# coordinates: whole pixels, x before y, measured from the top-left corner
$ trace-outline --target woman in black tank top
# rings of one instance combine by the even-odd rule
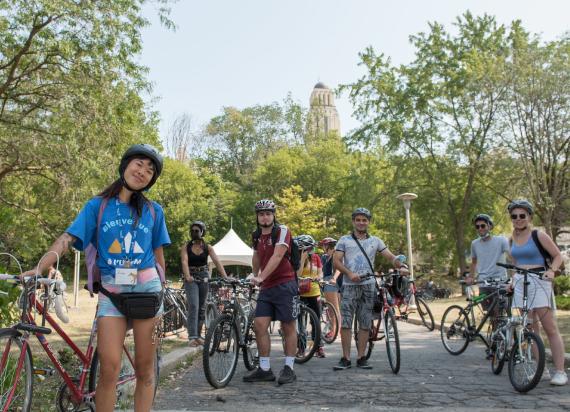
[[[189,343],[190,346],[194,346],[203,345],[204,343],[200,336],[205,316],[205,304],[209,288],[207,282],[196,283],[194,278],[209,278],[210,274],[208,269],[207,260],[209,255],[213,262],[224,278],[229,279],[212,246],[205,243],[203,239],[207,231],[206,225],[198,220],[191,225],[190,230],[192,240],[181,247],[181,260],[184,277],[184,286],[188,303],[187,324]]]

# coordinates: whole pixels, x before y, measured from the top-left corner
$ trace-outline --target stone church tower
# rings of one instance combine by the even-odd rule
[[[315,86],[310,98],[309,127],[319,129],[325,132],[336,130],[340,136],[340,119],[334,101],[334,94],[325,82],[318,82]]]

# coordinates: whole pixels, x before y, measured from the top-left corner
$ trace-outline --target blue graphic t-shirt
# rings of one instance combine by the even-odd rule
[[[159,204],[152,202],[156,213],[156,220],[154,220],[147,204],[143,205],[143,213],[137,226],[133,228],[135,216],[129,218],[130,210],[128,205],[119,201],[117,196],[115,199],[110,199],[102,215],[99,237],[99,257],[97,264],[102,276],[109,275],[114,277],[116,268],[124,268],[124,257],[131,259],[130,268],[144,269],[155,266],[154,250],[161,246],[169,246],[171,242],[166,228],[163,209]],[[78,238],[73,246],[78,250],[84,251],[90,242],[96,247],[97,243],[96,229],[97,225],[97,217],[102,200],[101,198],[92,198],[85,206],[66,232]]]
[[[354,239],[353,240],[352,235],[347,235],[340,238],[336,246],[336,250],[344,253],[344,265],[354,273],[362,277],[371,272],[371,268],[369,263]],[[383,241],[377,237],[371,236],[367,234],[365,239],[357,239],[368,256],[373,266],[376,253],[383,251],[386,247]],[[375,282],[374,278],[359,282],[352,282],[348,276],[343,275],[343,282],[345,285],[366,284]]]

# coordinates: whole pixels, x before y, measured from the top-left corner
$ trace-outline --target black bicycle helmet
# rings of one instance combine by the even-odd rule
[[[369,219],[367,220],[371,220],[371,213],[366,208],[360,207],[356,209],[355,209],[352,214],[352,219],[353,219],[358,215],[364,215]]]
[[[198,226],[200,227],[202,232],[201,236],[202,238],[206,235],[207,231],[207,227],[206,226],[203,222],[199,221],[196,221],[192,223],[190,227],[190,231],[194,226]]]
[[[317,243],[312,236],[308,235],[301,235],[297,237],[296,236],[295,240],[299,249],[300,250],[304,250],[311,249],[317,245]]]
[[[159,153],[157,149],[150,145],[146,144],[137,144],[128,148],[122,157],[119,166],[119,172],[121,176],[123,186],[133,192],[141,192],[150,189],[154,184],[159,176],[161,175],[163,167],[163,158]],[[141,155],[152,160],[155,165],[156,169],[150,182],[147,186],[140,190],[131,189],[124,178],[123,174],[131,159],[138,155]]]
[[[508,207],[509,214],[513,210],[517,208],[522,208],[526,210],[530,215],[534,215],[534,211],[533,207],[531,203],[525,200],[520,199],[512,202]]]
[[[271,211],[276,211],[276,206],[272,200],[264,199],[257,202],[254,207],[255,212],[268,210]]]
[[[407,276],[394,276],[393,281],[392,288],[392,292],[396,297],[401,298],[407,296],[408,292],[408,280]]]
[[[122,155],[121,163],[128,158],[132,157],[136,155],[143,155],[153,160],[156,165],[157,170],[155,172],[155,176],[158,178],[161,174],[163,167],[163,158],[160,154],[156,148],[148,144],[135,144],[127,149],[123,156]],[[119,174],[125,171],[123,170],[119,170]]]
[[[492,219],[489,215],[485,214],[479,214],[473,218],[472,221],[473,225],[477,221],[483,220],[489,224],[489,226],[494,227],[494,224]]]

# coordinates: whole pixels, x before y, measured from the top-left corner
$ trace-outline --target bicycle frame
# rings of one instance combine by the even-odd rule
[[[23,345],[14,382],[14,386],[7,400],[6,406],[3,412],[6,412],[11,402],[19,377],[25,354],[29,345],[30,332],[34,334],[71,392],[71,398],[72,402],[77,403],[92,402],[95,392],[85,392],[84,388],[87,380],[96,341],[97,329],[97,318],[98,306],[97,306],[87,350],[84,354],[55,321],[52,317],[37,300],[34,292],[30,292],[28,299],[23,299],[25,309],[27,306],[27,300],[42,316],[42,326],[47,321],[58,334],[73,351],[76,356],[83,362],[83,365],[79,368],[81,372],[78,386],[76,387],[68,374],[63,367],[43,333],[38,332],[39,328],[31,314],[24,309],[22,313],[22,319],[24,323],[20,322],[12,326],[12,329],[25,331],[23,338]],[[3,368],[5,364],[7,354],[11,348],[8,344],[5,353],[3,356],[1,367]],[[118,386],[137,378],[134,376],[116,383]],[[134,362],[123,343],[123,348],[134,368]]]
[[[408,314],[409,310],[409,307],[412,297],[418,290],[413,281],[411,283],[412,287],[410,287],[407,296],[402,298],[394,297],[394,301],[393,308],[397,308],[400,314],[398,315],[394,314],[397,319],[407,319]],[[405,304],[405,311],[402,310],[402,305]]]

